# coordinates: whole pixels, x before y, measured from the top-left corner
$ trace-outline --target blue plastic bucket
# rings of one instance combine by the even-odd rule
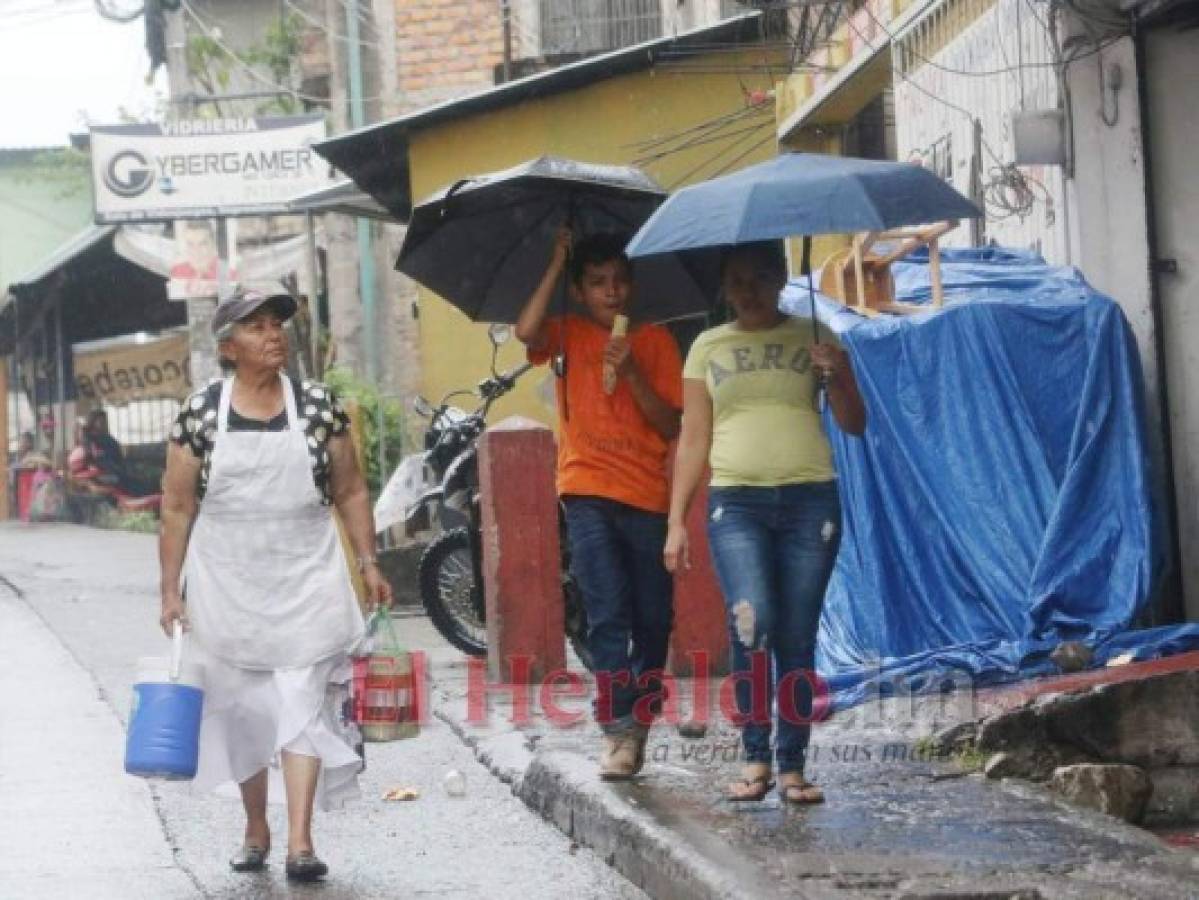
[[[137,680],[133,689],[133,702],[128,726],[124,765],[126,773],[140,777],[185,780],[195,777],[198,760],[198,744],[203,705],[203,670],[198,665],[182,663],[182,631],[176,627],[171,659],[147,658],[139,660]]]

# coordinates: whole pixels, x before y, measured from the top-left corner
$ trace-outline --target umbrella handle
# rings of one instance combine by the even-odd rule
[[[819,344],[820,340],[817,318],[815,293],[812,274],[811,259],[812,240],[810,235],[804,235],[802,241],[801,274],[807,277],[810,303],[810,311],[814,343]]]
[[[811,266],[811,250],[812,240],[809,235],[804,235],[802,245],[801,271],[807,278],[810,306],[810,311],[814,345],[820,344],[820,339],[816,308],[816,302],[813,278]],[[815,371],[821,403],[822,413],[827,403],[827,390],[829,379],[827,372],[822,369]]]
[[[439,218],[443,220],[449,215],[449,204],[452,198],[465,186],[475,180],[470,178],[465,178],[457,181],[446,191],[439,214]]]

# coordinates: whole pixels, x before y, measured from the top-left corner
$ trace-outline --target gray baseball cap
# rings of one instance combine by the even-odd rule
[[[234,324],[246,318],[265,305],[271,305],[283,321],[290,319],[298,309],[297,300],[278,282],[272,283],[239,285],[230,296],[221,300],[218,305],[212,320],[212,331],[219,339],[227,336],[228,329]]]

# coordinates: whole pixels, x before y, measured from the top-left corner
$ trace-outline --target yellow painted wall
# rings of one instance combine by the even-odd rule
[[[604,80],[580,89],[432,127],[411,136],[409,153],[413,197],[417,200],[464,176],[501,169],[546,153],[597,163],[630,164],[646,153],[643,142],[664,138],[745,108],[743,89],[770,89],[773,81],[766,73],[733,72],[739,58],[724,54],[690,59],[670,67]],[[450,390],[471,386],[487,375],[490,349],[485,326],[472,323],[448,303],[422,289],[419,303],[424,395],[435,402]],[[776,153],[774,109],[769,105],[761,116],[728,126],[726,136],[643,165],[663,186],[671,188],[713,177],[724,167],[740,168],[772,157]],[[541,368],[525,376],[517,390],[494,407],[492,421],[515,413],[549,423],[556,418],[552,408],[537,397],[537,387],[547,376]],[[501,369],[522,361],[524,352],[514,340],[500,352]],[[740,64],[761,65],[764,53],[745,54]],[[704,73],[679,71],[683,66],[721,70]],[[754,132],[730,134],[756,125]]]

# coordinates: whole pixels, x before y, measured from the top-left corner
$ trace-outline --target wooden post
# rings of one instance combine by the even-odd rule
[[[930,277],[932,293],[932,300],[934,308],[940,308],[943,304],[943,288],[939,242],[939,238],[934,238],[928,243],[929,251]]]
[[[856,286],[856,299],[859,310],[866,309],[866,295],[863,260],[864,250],[864,244],[863,235],[854,235],[853,242],[853,258]]]

